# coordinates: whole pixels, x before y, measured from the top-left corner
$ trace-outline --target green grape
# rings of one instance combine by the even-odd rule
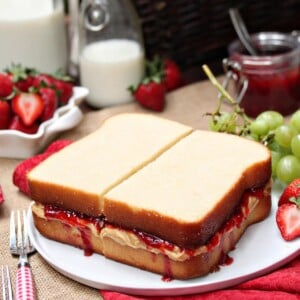
[[[296,157],[293,155],[289,155],[282,157],[277,163],[276,171],[276,175],[278,179],[287,184],[291,182],[295,179],[300,177],[300,160]]]
[[[281,146],[284,147],[289,148],[291,143],[292,138],[297,134],[297,132],[292,126],[286,125],[280,125],[279,127],[275,129],[275,136],[274,138],[277,143]]]
[[[235,133],[236,129],[236,116],[231,113],[226,112],[222,112],[221,115],[217,116],[214,116],[214,118],[211,118],[209,125],[210,130],[215,131],[231,133]]]
[[[287,147],[283,147],[279,145],[279,144],[274,141],[272,142],[274,143],[272,143],[267,147],[272,151],[280,153],[281,156],[292,154],[291,149],[292,148]]]
[[[291,126],[293,126],[297,131],[298,132],[300,133],[300,110],[298,110],[292,114],[290,121]]]
[[[257,141],[259,141],[259,137],[256,135],[252,133],[250,134],[252,135],[248,135],[242,136],[250,140]]]
[[[300,158],[300,134],[298,134],[294,136],[291,141],[291,150],[294,155],[299,158]]]
[[[266,135],[269,131],[269,126],[267,121],[263,119],[255,119],[252,123],[251,121],[250,128],[251,134],[257,135],[258,136],[262,136]]]
[[[275,151],[271,151],[271,153],[272,161],[271,159],[272,165],[272,177],[276,177],[277,176],[276,173],[277,165],[279,161],[282,157],[283,155],[280,153]]]
[[[263,112],[256,117],[256,120],[263,120],[268,123],[269,130],[273,130],[280,126],[284,124],[284,118],[279,112],[273,111],[266,111],[264,112]]]

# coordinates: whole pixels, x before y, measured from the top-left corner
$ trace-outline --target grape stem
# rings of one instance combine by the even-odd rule
[[[220,93],[219,98],[219,105],[218,107],[219,109],[222,103],[222,99],[223,97],[227,99],[231,104],[235,105],[236,103],[236,102],[232,96],[228,93],[218,81],[210,69],[207,65],[204,65],[202,66],[204,71],[213,85],[217,88]]]
[[[209,80],[210,80],[212,84],[216,87],[219,92],[218,99],[218,103],[216,111],[213,113],[207,115],[211,115],[214,121],[214,117],[222,115],[221,114],[221,110],[220,112],[223,102],[224,98],[225,99],[232,105],[234,109],[234,113],[236,118],[239,116],[242,120],[242,125],[240,125],[240,130],[238,134],[243,136],[249,134],[249,126],[251,123],[251,121],[237,102],[230,94],[218,81],[210,69],[205,63],[202,67]]]

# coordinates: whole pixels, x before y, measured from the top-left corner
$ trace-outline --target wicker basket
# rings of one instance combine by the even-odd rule
[[[236,34],[231,23],[228,12],[229,8],[234,7],[239,8],[240,12],[246,23],[250,33],[261,31],[277,31],[288,32],[296,29],[300,29],[300,0],[248,0],[244,1],[232,0],[146,0],[132,0],[135,6],[141,21],[144,37],[147,57],[150,58],[156,54],[172,58],[180,65],[184,72],[186,80],[190,82],[201,79],[206,78],[201,68],[203,63],[208,64],[216,74],[223,73],[221,59],[227,56],[227,47],[230,42],[237,38]]]

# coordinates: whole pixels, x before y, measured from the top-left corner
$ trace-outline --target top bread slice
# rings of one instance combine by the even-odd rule
[[[195,130],[182,124],[165,119],[143,114],[121,114],[109,119],[95,132],[65,148],[47,159],[31,171],[28,176],[32,199],[43,204],[53,204],[65,209],[69,209],[92,216],[104,215],[107,222],[114,225],[147,233],[185,248],[194,248],[205,244],[222,225],[232,216],[239,205],[245,191],[257,187],[263,187],[268,184],[271,174],[271,158],[269,150],[261,144],[237,136],[207,131]]]
[[[261,144],[247,139],[228,134],[197,130],[179,141],[173,146],[167,150],[154,161],[109,191],[104,197],[104,214],[108,222],[127,228],[134,228],[148,233],[182,247],[193,248],[200,245],[204,245],[212,236],[233,213],[241,201],[243,193],[248,189],[265,185],[269,181],[271,173],[270,165],[271,161],[269,150]]]
[[[103,210],[102,196],[113,187],[151,161],[182,138],[192,131],[191,127],[169,120],[146,114],[120,114],[110,118],[97,130],[89,135],[65,148],[47,159],[28,174],[28,178],[32,199],[45,204],[54,204],[66,209],[71,209],[92,216],[98,216],[102,214]]]

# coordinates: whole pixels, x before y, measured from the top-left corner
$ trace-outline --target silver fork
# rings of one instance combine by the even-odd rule
[[[17,276],[16,283],[16,299],[22,300],[24,299],[31,300],[36,299],[35,291],[31,269],[28,260],[28,254],[33,253],[35,250],[30,241],[28,235],[27,222],[26,213],[23,209],[23,211],[16,211],[16,218],[17,222],[15,222],[15,212],[13,211],[11,212],[10,225],[10,250],[13,255],[19,256]]]
[[[5,300],[13,300],[13,294],[11,281],[9,269],[7,265],[5,266],[2,265],[1,272],[2,291],[2,299]]]

